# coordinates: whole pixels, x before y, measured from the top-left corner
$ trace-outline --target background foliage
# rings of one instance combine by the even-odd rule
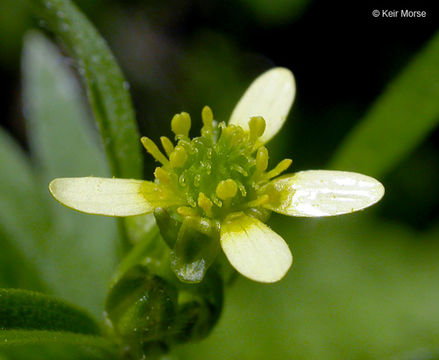
[[[289,219],[273,216],[271,224],[289,243],[296,261],[286,278],[276,285],[260,285],[241,278],[226,292],[225,310],[217,328],[207,340],[178,348],[171,356],[176,359],[343,359],[432,359],[439,355],[439,290],[439,230],[436,213],[439,205],[439,156],[435,126],[439,118],[439,38],[434,11],[426,7],[427,19],[375,19],[371,15],[372,8],[359,5],[348,9],[318,0],[272,1],[134,1],[101,0],[76,2],[105,37],[129,82],[140,133],[157,140],[160,135],[170,135],[169,122],[173,114],[183,110],[192,113],[196,130],[201,109],[206,103],[212,107],[218,120],[226,120],[243,90],[258,73],[274,65],[290,67],[297,77],[298,96],[287,126],[269,145],[273,163],[288,155],[294,159],[293,169],[333,168],[363,172],[378,177],[386,187],[386,196],[378,206],[361,213],[330,219]],[[120,237],[115,220],[73,213],[48,197],[47,183],[52,177],[96,175],[108,176],[115,164],[107,164],[103,153],[112,153],[111,132],[101,145],[92,117],[100,118],[101,129],[114,113],[106,111],[98,97],[107,85],[117,91],[117,86],[99,78],[100,62],[78,66],[38,33],[25,33],[30,27],[51,27],[47,19],[37,20],[25,2],[0,0],[0,53],[3,115],[0,142],[0,287],[38,290],[81,306],[100,321],[106,287],[119,256]],[[25,328],[8,334],[8,339],[18,338],[23,342],[4,348],[6,359],[44,358],[109,358],[109,345],[88,335],[65,339],[60,335],[53,347],[54,333],[37,333],[47,346],[36,346]],[[83,75],[96,89],[94,108],[90,109],[78,80]],[[140,167],[135,159],[119,175],[139,173]],[[154,163],[145,156],[145,178],[150,178]],[[67,46],[60,50],[78,60],[82,56]],[[128,106],[123,113],[133,119]],[[78,24],[76,35],[85,28]],[[128,139],[136,132],[128,129]],[[6,337],[0,330],[0,342]]]

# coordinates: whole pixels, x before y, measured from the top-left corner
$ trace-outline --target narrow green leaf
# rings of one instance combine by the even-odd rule
[[[141,178],[141,158],[139,136],[127,83],[124,78],[117,63],[107,45],[97,31],[70,0],[30,0],[36,7],[38,15],[46,21],[49,28],[60,38],[76,61],[80,73],[84,80],[95,118],[99,125],[103,142],[110,164],[112,174],[117,177],[132,178]]]
[[[92,360],[108,360],[108,353],[99,349],[93,348],[93,349],[87,346],[79,346],[60,344],[55,344],[50,344],[27,345],[13,346],[7,346],[0,347],[0,352],[8,358],[4,359],[0,357],[1,360],[30,360],[28,359],[37,360],[85,360],[83,359]]]
[[[74,351],[83,350],[83,355],[82,359],[103,359],[108,360],[117,358],[117,347],[108,340],[103,337],[65,332],[38,330],[0,330],[0,350],[12,350],[16,349],[20,351],[28,347],[39,348],[34,346],[48,345],[57,346],[63,346],[67,352],[64,358],[70,359],[75,357],[70,357],[68,351]]]
[[[339,147],[329,165],[330,168],[364,172],[369,175],[380,177],[392,170],[406,156],[433,130],[439,120],[439,33],[437,33],[420,53],[415,57],[377,100],[369,112]]]
[[[91,317],[84,311],[56,298],[30,291],[14,289],[0,289],[0,329],[10,329],[44,330],[65,331],[87,334],[99,334],[99,328]]]

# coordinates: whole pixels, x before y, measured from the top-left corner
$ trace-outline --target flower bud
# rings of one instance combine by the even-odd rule
[[[114,332],[128,343],[136,347],[140,344],[144,344],[148,342],[160,341],[166,338],[175,318],[177,302],[177,291],[169,282],[158,276],[153,274],[145,267],[140,265],[136,265],[125,273],[112,287],[109,292],[106,301],[105,308],[107,316],[113,326]]]

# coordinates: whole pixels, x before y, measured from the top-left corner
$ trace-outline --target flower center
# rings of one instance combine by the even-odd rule
[[[174,116],[171,122],[171,127],[177,142],[175,146],[168,138],[162,137],[161,142],[167,156],[161,153],[157,146],[148,138],[142,138],[142,142],[148,152],[158,161],[162,163],[161,167],[156,168],[154,175],[157,183],[168,188],[174,195],[179,197],[185,205],[177,207],[177,212],[183,216],[198,216],[222,221],[229,213],[241,211],[259,212],[263,205],[270,200],[270,191],[265,191],[270,179],[278,175],[289,167],[292,161],[288,159],[283,160],[273,169],[267,172],[269,153],[259,138],[264,133],[266,124],[262,117],[252,117],[249,121],[249,131],[245,131],[241,127],[234,125],[227,125],[223,122],[218,124],[214,121],[211,109],[206,106],[202,112],[203,127],[201,131],[201,136],[190,139],[189,134],[191,119],[189,114],[183,112]]]

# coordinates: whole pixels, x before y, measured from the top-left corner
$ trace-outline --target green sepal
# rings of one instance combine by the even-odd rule
[[[173,248],[177,239],[181,225],[181,221],[177,220],[175,217],[171,217],[169,213],[163,208],[155,208],[154,214],[157,224],[160,230],[160,233],[168,246],[171,250]]]
[[[115,334],[123,338],[125,342],[140,345],[147,342],[154,341],[159,341],[166,338],[168,332],[174,321],[177,307],[177,291],[169,282],[158,276],[150,272],[145,266],[137,265],[127,271],[110,290],[107,298],[105,308],[107,316],[111,323]]]
[[[100,330],[98,326],[90,316],[84,311],[63,301],[56,298],[31,291],[14,289],[0,289],[0,329],[15,329],[38,330],[65,331],[76,333],[89,334],[99,334]]]
[[[191,219],[185,219],[180,229],[177,240],[171,253],[171,268],[180,281],[190,283],[197,283],[202,281],[207,271],[214,261],[219,251],[219,241],[216,237],[212,237],[202,233],[198,229],[194,228]],[[201,229],[202,224],[198,225]]]

